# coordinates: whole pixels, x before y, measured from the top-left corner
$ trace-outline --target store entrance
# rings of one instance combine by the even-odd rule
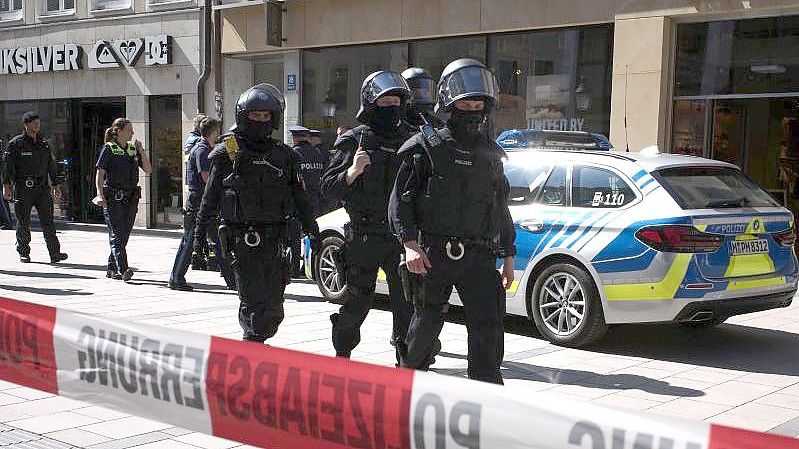
[[[104,142],[104,132],[110,126],[114,119],[125,116],[125,101],[121,99],[106,99],[95,101],[80,101],[76,106],[78,119],[75,124],[78,143],[77,149],[78,153],[70,159],[75,162],[70,164],[66,172],[70,201],[79,221],[98,223],[103,222],[102,209],[91,203],[91,199],[96,195],[95,182],[96,171],[95,166]]]
[[[781,203],[796,213],[799,209],[799,200],[797,188],[797,177],[799,177],[799,98],[750,98],[746,99],[726,99],[713,101],[712,117],[711,122],[710,157],[733,163],[739,166],[755,181],[768,191]]]

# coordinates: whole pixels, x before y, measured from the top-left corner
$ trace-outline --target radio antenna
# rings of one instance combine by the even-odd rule
[[[629,64],[625,64],[625,77],[624,100],[624,122],[625,140],[626,152],[629,152],[628,128],[627,119],[627,92],[628,72]]]

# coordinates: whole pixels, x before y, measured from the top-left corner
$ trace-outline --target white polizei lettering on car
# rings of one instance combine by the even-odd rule
[[[448,448],[487,449],[492,448],[512,449],[545,448],[625,448],[634,447],[684,449],[707,449],[710,424],[620,410],[585,402],[572,400],[556,394],[534,393],[520,395],[512,389],[486,383],[478,383],[458,378],[442,379],[441,375],[428,372],[415,372],[410,411],[411,449]]]
[[[206,395],[206,376],[205,369],[210,346],[210,336],[186,332],[173,332],[166,328],[97,317],[58,309],[54,332],[58,385],[63,396],[100,404],[139,416],[163,420],[168,417],[170,423],[201,432],[211,433],[211,424]]]

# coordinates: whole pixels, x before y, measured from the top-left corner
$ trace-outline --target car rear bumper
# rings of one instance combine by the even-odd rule
[[[777,308],[790,306],[797,289],[787,291],[733,299],[722,299],[706,301],[698,301],[687,304],[678,314],[674,321],[679,323],[709,321],[720,317],[724,318],[732,316],[762,311]]]

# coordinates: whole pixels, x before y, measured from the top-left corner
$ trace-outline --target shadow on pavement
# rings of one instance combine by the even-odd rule
[[[502,363],[502,374],[504,379],[514,379],[534,381],[558,385],[573,385],[599,389],[626,390],[638,390],[666,396],[687,397],[703,397],[705,393],[699,390],[671,385],[667,381],[653,379],[645,376],[629,374],[600,374],[595,372],[561,368],[543,367],[525,363],[507,361]],[[443,369],[431,369],[439,374],[457,374],[464,373],[463,368]],[[466,356],[442,351],[438,356],[466,360]]]
[[[604,340],[588,349],[594,352],[617,355],[641,357],[659,360],[691,364],[701,366],[757,373],[777,374],[795,376],[799,373],[799,359],[797,349],[799,338],[796,333],[732,324],[725,324],[714,328],[696,329],[670,325],[626,325],[613,328]]]
[[[325,302],[325,298],[314,296],[309,296],[290,294],[286,293],[283,297],[287,300],[290,300],[298,302]]]
[[[0,274],[13,276],[30,277],[46,278],[67,279],[96,279],[96,278],[88,276],[68,274],[67,273],[49,272],[24,272],[18,271],[0,270]]]
[[[93,265],[83,264],[64,262],[59,262],[59,263],[54,265],[54,266],[71,269],[78,269],[94,271],[100,271],[104,272],[107,271],[107,265]]]
[[[0,289],[15,291],[19,291],[43,295],[60,296],[83,295],[93,295],[93,292],[86,292],[74,289],[64,289],[42,288],[24,286],[0,285]]]

